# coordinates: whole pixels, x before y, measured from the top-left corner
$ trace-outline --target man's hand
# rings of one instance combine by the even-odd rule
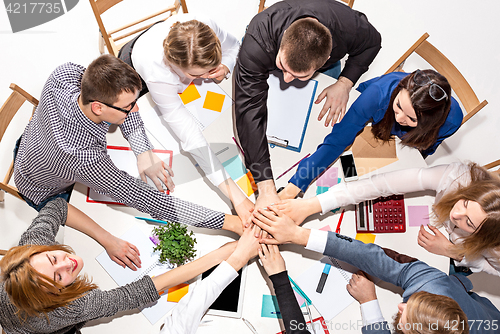
[[[319,104],[326,96],[326,101],[318,117],[318,121],[321,121],[324,116],[328,112],[325,122],[325,128],[331,123],[332,128],[337,121],[337,120],[341,121],[345,114],[350,91],[353,86],[353,82],[348,79],[344,77],[340,77],[338,81],[334,84],[324,89],[318,97],[314,104]]]
[[[255,204],[255,208],[254,212],[257,212],[258,209],[264,208],[275,203],[279,203],[280,199],[276,191],[276,188],[273,180],[265,180],[257,183],[258,191],[258,196]],[[256,230],[256,237],[267,237],[267,233],[263,233],[259,227]]]
[[[264,267],[269,277],[270,276],[282,272],[286,270],[285,262],[280,253],[279,249],[277,245],[271,245],[261,244],[261,248],[259,250],[259,256]]]
[[[252,202],[247,198],[245,198],[240,204],[235,206],[235,209],[238,216],[241,220],[244,227],[250,227],[251,221],[252,213],[254,210],[255,206],[253,202]]]
[[[164,192],[163,188],[162,183],[173,193],[175,186],[171,178],[174,174],[172,169],[166,164],[155,154],[150,150],[142,153],[137,156],[137,160],[138,168],[142,181],[147,182],[146,176],[152,180],[159,191]]]
[[[351,279],[350,279],[349,283],[346,287],[351,296],[355,299],[361,304],[377,299],[374,283],[367,278],[364,272],[358,271],[357,273],[353,274]]]
[[[136,246],[128,242],[116,237],[110,234],[109,237],[103,240],[102,244],[110,258],[125,269],[125,265],[134,271],[141,267],[140,253]]]
[[[219,66],[209,72],[208,78],[210,78],[220,82],[221,81],[223,80],[230,71],[226,65],[220,64]]]
[[[428,228],[435,234],[432,234],[426,231],[423,225],[420,228],[418,236],[418,244],[425,249],[430,252],[434,254],[446,256],[460,261],[462,257],[454,253],[451,249],[453,245],[448,238],[443,235],[436,227],[427,224]]]

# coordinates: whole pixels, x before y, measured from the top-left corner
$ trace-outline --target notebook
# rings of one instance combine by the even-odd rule
[[[98,262],[120,287],[130,283],[138,280],[147,275],[152,277],[167,272],[174,267],[169,264],[161,264],[159,261],[159,252],[153,252],[154,244],[144,233],[138,226],[134,226],[120,237],[133,244],[139,249],[142,267],[135,272],[128,268],[124,268],[111,260],[105,250],[95,258]],[[154,324],[170,311],[177,303],[167,301],[168,293],[163,293],[159,300],[141,309],[141,311],[151,324]]]
[[[268,110],[267,137],[269,143],[274,147],[274,145],[295,151],[300,152],[305,134],[310,113],[313,103],[318,82],[314,80],[303,81],[295,80],[288,84],[283,82],[283,73],[280,71],[274,71],[270,73],[267,83],[269,86],[267,105]]]
[[[107,152],[114,164],[121,170],[126,172],[133,177],[140,178],[137,166],[137,159],[133,151],[129,147],[115,146],[107,146]],[[107,196],[101,194],[90,188],[87,189],[87,202],[94,203],[112,204],[125,205]],[[173,152],[169,150],[158,150],[154,149],[153,152],[162,160],[171,167],[172,166]],[[156,186],[151,179],[147,178],[148,183],[156,189]],[[163,189],[166,189],[165,185]]]
[[[355,300],[348,292],[346,287],[353,273],[358,272],[357,268],[345,262],[329,257],[324,257],[294,280],[304,292],[311,300],[314,306],[327,322],[331,320]],[[324,286],[322,293],[315,292],[322,274],[325,263],[329,263],[332,267]]]

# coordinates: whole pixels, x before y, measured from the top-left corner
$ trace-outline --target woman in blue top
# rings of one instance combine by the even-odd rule
[[[301,191],[307,190],[308,186],[336,160],[346,148],[353,143],[357,135],[365,126],[368,122],[372,121],[372,132],[374,137],[385,142],[396,136],[400,138],[403,145],[417,148],[424,157],[433,154],[439,144],[446,138],[450,136],[460,127],[463,117],[461,109],[457,101],[451,97],[451,88],[446,78],[433,70],[418,70],[410,74],[401,72],[394,72],[370,80],[360,84],[357,90],[362,93],[352,105],[341,122],[334,126],[331,133],[325,137],[324,142],[318,146],[317,151],[308,158],[301,161],[295,174],[290,180],[285,190],[279,194],[282,199],[293,198]]]

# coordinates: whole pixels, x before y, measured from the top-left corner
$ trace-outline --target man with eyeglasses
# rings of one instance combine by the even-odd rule
[[[71,63],[62,64],[51,74],[43,89],[38,107],[16,146],[14,180],[20,194],[27,203],[38,211],[53,198],[62,197],[68,201],[75,182],[81,183],[104,195],[111,197],[119,202],[149,214],[155,218],[215,229],[226,229],[241,233],[241,221],[235,216],[226,215],[176,198],[164,193],[160,182],[169,185],[171,171],[152,151],[153,147],[148,139],[136,104],[141,85],[140,77],[131,67],[118,58],[108,55],[103,55],[92,62],[87,68]],[[69,204],[66,223],[91,236],[103,246],[114,261],[133,270],[140,266],[139,251],[135,246],[109,234],[81,211]],[[106,135],[111,124],[117,124],[137,157],[138,168],[144,181],[145,175],[157,181],[157,189],[117,168],[111,160],[106,150]]]
[[[349,55],[336,83],[326,88],[319,96],[315,103],[325,102],[317,120],[326,116],[325,126],[333,125],[344,115],[351,88],[368,68],[381,48],[381,37],[377,30],[370,24],[364,14],[353,10],[337,0],[286,0],[277,3],[255,16],[248,26],[238,57],[234,72],[235,80],[235,111],[238,136],[245,154],[245,161],[257,184],[259,195],[256,204],[256,208],[279,201],[274,184],[266,135],[267,121],[267,99],[268,89],[267,80],[271,71],[282,70],[285,83],[297,80],[305,81],[310,79],[316,71],[332,70],[345,55]],[[282,126],[286,126],[285,119]]]

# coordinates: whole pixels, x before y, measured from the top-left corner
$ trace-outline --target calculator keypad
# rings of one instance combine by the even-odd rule
[[[372,201],[373,219],[373,230],[370,229],[357,232],[364,233],[404,233],[406,230],[406,222],[405,215],[404,196],[402,195],[395,195],[387,197],[381,197]],[[370,208],[365,206],[366,210],[370,210]],[[369,206],[369,202],[365,203]],[[371,226],[368,223],[367,226]]]

